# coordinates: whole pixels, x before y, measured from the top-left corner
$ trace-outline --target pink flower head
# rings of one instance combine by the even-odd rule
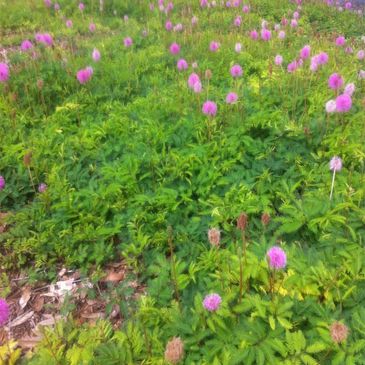
[[[170,52],[172,55],[176,55],[180,53],[180,48],[179,44],[176,43],[172,43],[170,47]]]
[[[354,83],[350,83],[346,85],[344,89],[344,93],[350,96],[352,96],[355,91],[356,88]]]
[[[344,36],[340,36],[336,38],[335,42],[336,46],[344,46],[346,42],[346,41]]]
[[[128,48],[132,46],[133,42],[131,37],[128,37],[124,38],[123,42],[125,47]]]
[[[217,228],[212,228],[208,230],[208,239],[211,245],[215,247],[218,247],[220,243],[221,235],[220,230]]]
[[[326,103],[325,108],[327,113],[334,113],[336,110],[336,104],[335,100],[330,100]]]
[[[188,64],[186,60],[184,59],[179,59],[177,62],[177,67],[179,71],[182,71],[187,69],[188,68]]]
[[[299,12],[295,11],[293,14],[293,18],[295,19],[299,19],[299,16],[300,18]]]
[[[350,9],[352,8],[352,3],[350,2],[346,2],[345,5],[345,9],[349,10]]]
[[[66,21],[66,26],[67,28],[71,28],[73,24],[72,19],[71,21],[70,19]]]
[[[200,82],[200,78],[196,73],[192,73],[192,75],[191,73],[188,79],[188,84],[189,88],[193,89],[195,84],[195,83]]]
[[[78,8],[79,6],[79,10],[82,11],[86,8],[85,7],[84,3],[80,2]]]
[[[0,326],[1,326],[5,325],[8,321],[10,316],[10,311],[9,306],[5,300],[1,298],[0,299]]]
[[[237,16],[234,20],[234,24],[236,27],[240,27],[242,22],[242,18],[241,16]]]
[[[194,27],[198,22],[198,18],[195,16],[193,16],[191,20],[191,23]]]
[[[82,69],[78,71],[76,76],[80,84],[84,84],[88,82],[90,79],[93,73],[93,69],[90,67],[86,67],[88,68]]]
[[[242,49],[242,44],[240,43],[236,43],[235,46],[235,51],[238,53],[240,53]]]
[[[52,4],[51,1],[52,0],[44,0],[44,3],[46,7],[50,8]]]
[[[200,2],[200,6],[203,8],[208,6],[208,0],[201,0]]]
[[[303,47],[300,52],[300,56],[303,60],[308,58],[310,57],[311,47],[308,45],[307,45]]]
[[[39,183],[38,190],[40,193],[44,193],[47,189],[48,187],[45,183],[41,183],[40,185]]]
[[[337,89],[341,88],[344,82],[342,77],[338,73],[334,73],[329,77],[328,82],[329,89],[330,88],[334,90],[338,90]]]
[[[267,41],[269,41],[271,38],[271,31],[265,28],[261,30],[261,36],[262,40]]]
[[[35,37],[36,41],[43,44],[47,46],[52,46],[53,44],[53,40],[52,36],[48,33],[37,33]]]
[[[292,19],[290,24],[292,28],[296,28],[298,25],[298,21],[296,19]]]
[[[174,32],[181,32],[183,29],[183,25],[180,23],[176,24],[173,28]]]
[[[263,20],[261,24],[261,28],[263,29],[267,29],[268,25],[268,22],[265,20]]]
[[[311,59],[311,61],[310,70],[314,72],[317,71],[318,67],[319,67],[318,56],[313,56]]]
[[[96,27],[95,23],[90,23],[89,26],[89,31],[93,33],[94,31],[95,33]]]
[[[202,85],[200,81],[197,81],[193,86],[193,91],[196,93],[201,93],[202,91]]]
[[[330,165],[330,170],[336,172],[340,171],[342,168],[342,161],[340,157],[336,156],[334,156],[330,161],[329,167]]]
[[[7,82],[10,74],[8,65],[5,63],[0,63],[0,82],[3,83]]]
[[[251,8],[247,5],[244,5],[242,9],[243,13],[249,13],[250,9]]]
[[[299,66],[297,61],[295,59],[294,61],[288,64],[287,69],[288,72],[291,73],[295,72]]]
[[[281,248],[277,246],[274,246],[268,250],[267,255],[269,262],[269,264],[270,268],[275,269],[283,269],[286,265],[287,259],[285,251],[281,249]]]
[[[352,105],[352,100],[350,95],[346,94],[340,94],[336,99],[336,110],[338,113],[342,113],[347,112],[351,109]]]
[[[24,40],[21,44],[21,50],[24,52],[28,51],[29,49],[33,48],[33,45],[31,41],[29,40]]]
[[[173,29],[173,25],[171,21],[169,20],[167,20],[165,24],[165,28],[167,31],[171,31]]]
[[[284,30],[280,30],[282,31],[279,31],[278,36],[279,39],[285,39],[286,35],[285,31]]]
[[[60,5],[57,3],[54,4],[54,9],[55,11],[59,11],[60,9]]]
[[[287,20],[284,16],[281,21],[281,24],[284,26],[288,25],[288,18]]]
[[[218,42],[214,41],[213,40],[210,44],[209,48],[211,52],[216,52],[219,48],[220,46]]]
[[[232,76],[232,77],[236,78],[242,76],[243,72],[243,71],[240,65],[237,64],[232,66],[230,72]]]
[[[329,58],[327,53],[326,52],[322,52],[318,55],[317,62],[318,60],[318,64],[323,65],[328,63]]]
[[[214,293],[206,296],[203,301],[203,305],[205,309],[211,312],[213,312],[219,309],[220,306],[222,301],[221,297],[218,294]]]
[[[0,191],[2,191],[5,187],[6,183],[4,177],[0,175]]]
[[[278,66],[282,65],[283,59],[284,58],[280,55],[276,55],[275,60],[276,61],[274,61],[277,66]]]
[[[363,60],[365,57],[365,51],[363,50],[359,50],[357,54],[358,61],[359,60]]]
[[[257,40],[258,38],[258,32],[256,30],[252,30],[251,32],[250,30],[250,38],[253,40]]]
[[[98,49],[94,48],[92,54],[92,58],[94,62],[98,62],[100,60],[101,56],[101,55]]]
[[[209,101],[204,102],[202,109],[202,112],[206,115],[214,117],[216,115],[217,111],[217,106],[215,102],[211,101],[207,100]]]
[[[238,99],[238,95],[234,92],[231,92],[227,94],[226,98],[226,102],[227,104],[231,104],[235,103]]]
[[[352,54],[353,52],[353,48],[351,47],[347,47],[346,46],[345,51],[347,54]]]
[[[279,31],[281,26],[279,25],[281,24],[275,24],[274,26],[274,30],[278,32]]]

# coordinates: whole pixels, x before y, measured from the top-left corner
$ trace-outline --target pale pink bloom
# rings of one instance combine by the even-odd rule
[[[268,26],[268,22],[265,20],[263,20],[261,24],[261,28],[264,29],[266,29]]]
[[[344,89],[344,93],[350,96],[352,96],[355,91],[356,88],[354,83],[350,83],[346,85]]]
[[[188,68],[188,64],[186,60],[185,59],[181,59],[177,61],[177,67],[179,71],[182,71],[187,69]]]
[[[236,78],[242,76],[243,72],[242,67],[240,65],[236,64],[231,67],[230,72],[232,76],[232,77]]]
[[[94,23],[90,23],[89,26],[89,31],[93,33],[96,29],[96,25]]]
[[[191,23],[194,27],[198,22],[198,18],[195,16],[193,16],[191,20]]]
[[[303,47],[300,52],[300,56],[302,59],[306,59],[310,57],[311,47],[308,45],[307,45]]]
[[[167,20],[165,24],[165,28],[167,31],[171,31],[173,29],[173,25],[171,21],[169,20]]]
[[[247,5],[244,5],[242,9],[243,12],[245,13],[249,13],[250,9],[251,8]]]
[[[275,60],[275,64],[278,66],[282,65],[283,59],[284,58],[280,55],[276,55]]]
[[[281,24],[275,24],[274,29],[274,30],[278,32],[279,31],[281,26],[279,25]]]
[[[191,75],[190,73],[188,80],[188,84],[189,88],[193,89],[195,84],[195,83],[200,82],[200,78],[198,74],[194,73],[192,73]]]
[[[336,99],[336,111],[339,113],[343,113],[347,112],[351,109],[352,105],[352,100],[350,95],[346,94],[340,94]]]
[[[253,30],[250,32],[250,36],[252,40],[257,40],[258,38],[258,32],[255,30]]]
[[[73,24],[72,19],[71,21],[70,19],[66,21],[66,26],[67,28],[71,28]]]
[[[280,30],[282,31],[279,31],[278,36],[279,39],[285,39],[286,35],[285,31],[284,30]]]
[[[131,38],[129,37],[125,37],[127,38],[124,38],[123,42],[125,47],[128,48],[132,46],[133,42]]]
[[[242,44],[240,43],[236,43],[235,46],[235,51],[238,53],[240,53],[242,49]]]
[[[201,93],[202,91],[202,85],[200,81],[197,81],[193,86],[193,91],[196,93]]]
[[[101,56],[101,55],[98,49],[94,48],[92,54],[92,59],[96,62],[98,62],[100,60]]]
[[[298,21],[296,19],[292,19],[291,22],[291,24],[290,24],[292,28],[296,28],[298,25]]]
[[[327,113],[334,113],[336,110],[336,104],[335,100],[330,100],[326,103],[325,108]]]
[[[226,102],[227,104],[231,104],[235,103],[238,99],[238,95],[236,93],[232,92],[231,92],[227,94],[226,98]]]
[[[269,41],[271,38],[271,31],[267,29],[266,30],[265,28],[261,30],[261,36],[262,40],[267,41]]]
[[[341,170],[342,168],[342,161],[340,157],[336,156],[334,156],[330,161],[330,170],[337,172]]]
[[[79,6],[79,10],[82,11],[86,8],[85,7],[84,3],[80,2],[78,8]]]
[[[234,20],[234,24],[236,27],[240,27],[241,25],[242,20],[241,16],[237,16]]]
[[[359,60],[363,60],[365,57],[365,51],[363,50],[359,50],[357,54],[358,61]]]
[[[197,62],[193,62],[192,65],[193,70],[194,69],[198,67],[198,63]]]
[[[217,106],[215,102],[209,100],[203,103],[202,111],[205,115],[212,116],[212,117],[216,115],[217,111]]]
[[[215,52],[219,49],[220,45],[218,42],[214,41],[211,42],[209,47],[210,51]]]
[[[49,6],[50,8],[52,4],[51,0],[44,0],[44,2],[45,6],[49,8]]]

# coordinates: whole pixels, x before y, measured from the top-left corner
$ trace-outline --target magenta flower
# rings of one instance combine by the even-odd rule
[[[48,188],[47,184],[43,183],[41,183],[40,185],[39,183],[38,189],[39,193],[44,193],[47,189]]]
[[[216,115],[217,111],[217,106],[215,102],[209,100],[204,103],[202,108],[202,112],[206,115],[214,117]]]
[[[93,73],[93,69],[90,67],[86,67],[88,68],[82,69],[78,71],[76,76],[80,84],[84,84],[88,82],[91,78]]]
[[[203,8],[208,6],[208,0],[201,0],[200,2],[200,6],[203,7]]]
[[[242,9],[243,13],[249,13],[250,9],[251,8],[247,5],[244,5]]]
[[[180,53],[180,48],[179,44],[175,43],[172,43],[170,47],[170,53],[174,55],[176,55]]]
[[[241,16],[237,16],[234,20],[234,24],[236,27],[240,27],[242,22],[242,18]]]
[[[0,299],[0,326],[1,326],[5,325],[8,321],[10,316],[10,311],[9,306],[5,300],[1,298]]]
[[[171,21],[169,20],[167,20],[165,24],[165,28],[167,31],[171,31],[173,29],[173,25]]]
[[[325,52],[321,52],[318,56],[317,60],[320,65],[323,65],[328,63],[329,58],[327,53]]]
[[[31,41],[29,40],[24,40],[21,44],[21,50],[24,52],[28,51],[29,49],[33,48],[33,45]]]
[[[94,31],[95,33],[96,27],[95,23],[90,23],[89,26],[89,31],[93,33]]]
[[[10,74],[8,65],[5,63],[0,63],[0,82],[3,83],[7,82]]]
[[[201,93],[202,91],[202,85],[200,81],[197,81],[193,86],[193,91],[196,93]]]
[[[331,171],[338,172],[342,169],[342,161],[340,157],[336,156],[334,156],[330,161],[329,166]]]
[[[261,36],[262,40],[267,41],[269,41],[271,38],[271,31],[265,28],[261,30]]]
[[[214,41],[211,42],[209,47],[210,51],[215,52],[219,49],[220,46],[218,42]]]
[[[249,33],[251,39],[253,40],[257,40],[258,38],[258,32],[255,30],[250,31],[250,35]]]
[[[73,24],[72,19],[71,21],[70,19],[66,21],[66,26],[67,28],[71,28]]]
[[[330,88],[334,90],[338,90],[337,89],[341,88],[344,82],[342,77],[338,73],[334,73],[329,77],[328,82],[329,89]]]
[[[54,4],[54,9],[55,11],[59,11],[60,9],[60,5],[57,3]]]
[[[281,248],[277,246],[273,246],[272,248],[268,250],[267,255],[269,262],[269,264],[270,268],[275,269],[283,269],[286,265],[287,259],[285,251],[281,249]]]
[[[292,28],[296,28],[298,25],[298,21],[296,19],[292,19],[290,24]]]
[[[52,46],[53,44],[53,40],[52,36],[48,33],[37,33],[35,37],[36,41],[45,45],[46,46]]]
[[[226,98],[226,102],[227,104],[231,104],[235,103],[238,99],[238,95],[234,92],[231,92],[227,94]]]
[[[303,47],[300,52],[300,56],[303,60],[308,58],[310,57],[311,47],[308,45],[307,45]]]
[[[94,48],[92,54],[92,58],[94,62],[98,62],[100,60],[101,56],[101,55],[98,49]]]
[[[275,59],[274,61],[277,66],[278,66],[282,65],[283,59],[284,58],[280,55],[276,55]]]
[[[279,30],[278,37],[278,38],[282,40],[283,39],[285,39],[286,35],[285,31],[281,30],[280,32]]]
[[[80,11],[82,11],[86,8],[85,7],[84,3],[80,2],[78,7]]]
[[[213,312],[219,309],[220,306],[222,301],[221,297],[218,294],[214,293],[206,296],[203,301],[203,305],[205,309],[211,312]]]
[[[295,11],[293,14],[293,18],[295,19],[299,19],[299,15],[300,17],[299,12]]]
[[[352,105],[352,100],[350,95],[346,94],[340,94],[336,99],[336,110],[338,113],[342,113],[347,112],[351,109]]]
[[[363,50],[359,50],[357,54],[358,61],[359,60],[363,60],[365,57],[365,51]]]
[[[193,89],[195,84],[198,82],[200,82],[200,78],[196,73],[192,73],[192,75],[191,73],[188,79],[188,84],[189,88]]]
[[[51,0],[44,0],[44,2],[45,6],[49,8],[50,6],[51,8],[52,2],[51,4]]]
[[[288,73],[292,73],[296,71],[299,66],[297,61],[295,59],[294,61],[288,64],[287,69]]]
[[[186,60],[184,59],[179,59],[177,62],[177,67],[179,71],[182,71],[187,69],[188,68],[188,64]]]
[[[128,37],[127,37],[125,38],[124,38],[123,42],[125,47],[127,48],[131,47],[133,43],[132,38]]]
[[[340,47],[345,45],[346,41],[345,37],[344,36],[340,36],[336,38],[335,42],[336,46],[340,46]]]
[[[232,77],[237,78],[241,76],[242,76],[243,72],[243,71],[240,65],[237,64],[232,66],[230,72],[232,76]]]
[[[0,175],[0,191],[1,191],[5,188],[6,184],[4,177]]]

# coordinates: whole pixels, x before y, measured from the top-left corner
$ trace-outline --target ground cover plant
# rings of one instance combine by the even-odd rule
[[[365,365],[365,176],[365,94],[365,24],[360,2],[264,0],[238,1],[142,1],[0,0],[1,47],[0,62],[0,127],[1,145],[0,168],[0,298],[0,364],[258,364]]]

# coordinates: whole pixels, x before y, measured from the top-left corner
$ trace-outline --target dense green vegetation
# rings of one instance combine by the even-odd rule
[[[9,213],[6,219],[7,230],[0,234],[0,267],[8,271],[26,269],[31,276],[55,279],[60,266],[82,270],[85,275],[114,260],[124,259],[148,290],[135,305],[125,306],[121,328],[115,329],[106,321],[99,321],[95,327],[77,326],[69,313],[68,322],[57,324],[57,331],[45,330],[45,339],[26,364],[164,364],[165,344],[174,336],[183,339],[185,355],[180,364],[329,364],[338,365],[365,364],[365,199],[365,169],[364,79],[360,76],[365,64],[356,54],[365,47],[362,37],[365,33],[364,17],[314,1],[303,2],[301,9],[287,0],[252,0],[249,13],[242,12],[242,7],[201,7],[198,1],[177,0],[168,16],[144,1],[107,1],[101,14],[97,0],[85,1],[85,10],[81,12],[76,1],[60,1],[60,11],[45,7],[42,1],[0,1],[1,41],[6,52],[2,59],[10,68],[9,81],[0,84],[0,127],[1,145],[0,172],[7,184],[0,194],[1,211]],[[328,77],[337,71],[347,84],[355,83],[351,109],[345,113],[326,113],[325,104],[343,92],[328,87]],[[330,61],[313,72],[309,58],[294,72],[287,72],[287,64],[297,59],[304,45],[311,45],[311,57],[325,51]],[[286,252],[287,266],[279,271],[271,268],[266,252],[275,244]],[[218,293],[223,299],[218,311],[208,312],[201,303],[208,293]],[[329,327],[336,321],[346,324],[349,331],[347,339],[335,342]],[[335,156],[341,156],[343,168],[335,174],[332,200],[330,196],[333,174],[328,163]],[[53,34],[53,47],[36,44],[33,36],[41,31]],[[201,77],[202,93],[195,93],[186,84],[192,71]],[[202,106],[206,100],[213,100],[219,108],[214,118],[203,115]],[[80,85],[75,73],[88,66],[94,67],[91,80]],[[209,244],[208,229],[219,228],[222,237],[218,246]],[[273,26],[287,17],[286,38],[280,40]],[[261,24],[265,18],[272,33],[271,41],[260,40]],[[35,48],[23,53],[18,49],[23,39],[31,39]],[[229,71],[235,63],[243,68],[243,77],[233,78]],[[182,31],[166,31],[165,21],[183,25]],[[226,104],[226,94],[235,91],[239,98],[235,104]],[[179,71],[176,66],[177,59],[186,59],[190,69]],[[236,223],[241,213],[247,214],[247,224],[239,230]],[[168,49],[174,41],[182,47],[179,55],[172,55]],[[299,12],[298,27],[289,26],[295,10]],[[346,46],[336,46],[335,41],[338,36],[346,37]],[[100,50],[100,62],[92,61],[93,48]],[[218,52],[208,50],[212,40],[220,43]],[[281,67],[273,62],[278,53],[285,59]],[[122,45],[126,36],[134,40],[131,48]],[[259,40],[250,39],[249,31],[258,30]],[[38,184],[46,183],[48,189],[39,193]],[[242,16],[242,25],[234,26],[235,17]],[[67,18],[73,21],[71,29],[65,26]],[[88,29],[91,22],[97,26],[93,33]],[[192,16],[197,16],[197,25],[192,25]],[[242,51],[234,51],[239,41]]]

